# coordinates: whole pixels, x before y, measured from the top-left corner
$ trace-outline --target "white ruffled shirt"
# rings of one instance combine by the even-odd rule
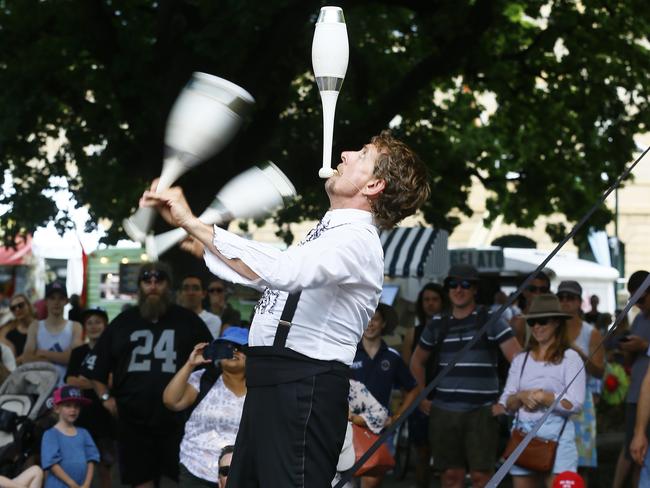
[[[245,395],[239,397],[226,387],[221,375],[201,402],[196,406],[185,425],[185,431],[180,447],[180,462],[194,475],[202,479],[217,483],[218,479],[218,459],[222,449],[228,445],[234,445],[244,405]],[[192,372],[188,380],[188,384],[198,391],[203,370]]]
[[[253,287],[265,291],[256,307],[256,313],[250,328],[249,346],[271,346],[289,292],[302,291],[286,344],[288,348],[314,359],[339,361],[349,365],[353,362],[358,343],[378,304],[383,282],[384,256],[377,229],[369,212],[355,209],[338,209],[328,211],[316,228],[312,230],[300,244],[283,251],[269,245],[248,240],[217,227],[214,228],[214,247],[227,258],[239,258],[261,278],[253,281],[241,276],[215,255],[206,250],[204,259],[211,272],[228,281]]]

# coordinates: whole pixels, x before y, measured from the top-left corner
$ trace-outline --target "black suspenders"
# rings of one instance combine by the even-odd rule
[[[287,338],[298,303],[301,295],[301,291],[294,293],[290,293],[288,296],[280,319],[278,325],[274,339],[273,346],[278,347],[285,347]]]

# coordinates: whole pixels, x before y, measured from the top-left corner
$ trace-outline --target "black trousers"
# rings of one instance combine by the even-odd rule
[[[248,386],[247,394],[228,479],[228,488],[330,488],[344,440],[347,425],[349,380],[339,372],[329,371],[286,382],[265,386]]]

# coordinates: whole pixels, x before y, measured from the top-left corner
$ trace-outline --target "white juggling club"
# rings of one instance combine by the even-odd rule
[[[321,98],[323,111],[323,158],[322,167],[319,172],[319,177],[328,178],[333,175],[332,164],[332,151],[334,120],[337,100],[347,69],[349,54],[349,49],[347,31],[342,9],[338,7],[326,6],[321,8],[319,16],[316,23],[312,46],[312,62],[314,74]]]
[[[242,219],[263,217],[282,207],[297,195],[292,183],[274,163],[268,162],[260,166],[251,168],[232,179],[220,190],[211,204],[199,217],[201,221],[209,225],[220,224],[236,218]],[[159,256],[184,239],[187,235],[186,231],[180,227],[154,237],[151,233],[146,239],[146,251],[150,260],[157,260]]]
[[[223,149],[232,139],[241,126],[243,119],[254,103],[253,97],[244,89],[224,79],[204,73],[195,72],[176,100],[167,120],[165,136],[165,158],[157,189],[159,191],[169,188],[175,180],[192,168],[203,162]],[[155,217],[155,210],[148,208],[142,208],[129,218],[123,221],[123,227],[130,238],[143,243]]]

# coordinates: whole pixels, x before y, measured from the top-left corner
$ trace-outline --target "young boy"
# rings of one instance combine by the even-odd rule
[[[89,488],[93,477],[94,463],[99,462],[99,453],[88,431],[82,428],[75,427],[74,423],[79,415],[81,406],[89,403],[78,388],[68,385],[64,385],[54,391],[53,399],[55,411],[59,418],[55,426],[44,433],[41,449],[41,460],[43,469],[49,472],[45,484],[45,488]]]

